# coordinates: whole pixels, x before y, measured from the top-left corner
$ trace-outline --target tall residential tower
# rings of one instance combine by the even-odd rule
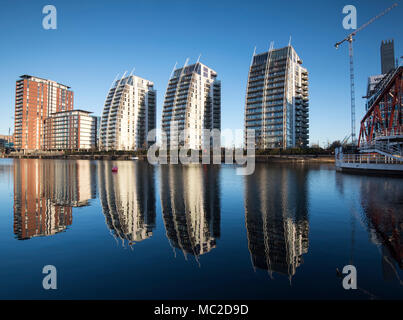
[[[54,81],[40,78],[28,75],[23,75],[16,82],[15,119],[15,149],[37,150],[43,148],[44,140],[44,120],[53,113],[58,112],[68,111],[73,109],[73,93],[68,86],[60,84]]]
[[[104,110],[102,115],[100,137],[100,148],[106,150],[135,150],[148,148],[147,135],[150,130],[155,129],[156,123],[156,93],[153,82],[133,75],[116,80],[109,92],[105,102]]]
[[[308,143],[309,128],[308,121],[309,114],[308,93],[308,70],[301,66],[302,61],[290,44],[289,46],[279,49],[271,49],[267,52],[253,55],[248,78],[245,111],[245,130],[255,129],[256,145],[258,149],[275,148],[306,147]]]
[[[171,141],[171,135],[174,131],[175,123],[179,132],[184,132],[184,140],[182,144],[187,146],[188,148],[198,150],[202,149],[206,142],[203,132],[204,129],[221,129],[221,83],[217,78],[217,73],[213,70],[198,61],[196,64],[185,66],[174,71],[169,81],[164,103],[162,118],[162,130],[166,133],[169,146]]]

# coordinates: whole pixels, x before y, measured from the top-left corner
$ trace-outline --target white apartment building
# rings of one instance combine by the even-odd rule
[[[52,114],[47,118],[45,119],[44,132],[44,150],[68,150],[89,149],[93,149],[97,148],[97,131],[98,117],[92,116],[90,112],[82,110],[72,110],[68,111],[58,112]]]
[[[156,93],[153,82],[133,75],[121,78],[114,83],[107,96],[101,121],[100,142],[100,148],[104,150],[133,150],[144,149],[148,148],[147,135],[149,131],[155,129],[156,123]]]
[[[302,66],[302,61],[291,45],[279,49],[271,49],[267,52],[253,55],[252,61],[249,72],[245,108],[245,131],[249,129],[255,130],[256,144],[258,149],[276,148],[307,147],[309,138],[308,70]]]
[[[169,147],[171,144],[171,138],[176,132],[176,127],[179,132],[184,132],[184,141],[179,141],[179,145],[184,145],[191,149],[201,150],[207,141],[203,134],[203,129],[216,129],[221,130],[221,83],[217,78],[217,73],[213,70],[198,61],[196,64],[185,66],[174,71],[169,81],[164,103],[162,118],[162,129],[167,136]]]

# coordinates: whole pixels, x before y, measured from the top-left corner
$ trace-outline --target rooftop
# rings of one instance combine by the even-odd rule
[[[71,87],[57,82],[49,79],[41,78],[36,76],[28,75],[21,75],[20,78],[23,79],[29,79],[33,78],[38,79],[45,81],[50,81],[56,83],[60,85],[68,88],[69,90]]]
[[[52,113],[52,115],[56,115],[68,113],[72,113],[77,112],[89,114],[93,113],[94,112],[79,109],[75,109],[73,110],[62,111],[58,112]]]

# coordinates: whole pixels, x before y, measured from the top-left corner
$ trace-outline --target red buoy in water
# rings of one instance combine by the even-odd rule
[[[116,173],[118,170],[118,168],[117,167],[113,167],[112,170],[112,172]]]

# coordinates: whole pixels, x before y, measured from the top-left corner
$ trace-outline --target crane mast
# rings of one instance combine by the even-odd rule
[[[355,91],[354,74],[353,51],[353,46],[354,36],[360,31],[378,19],[398,5],[395,2],[393,5],[374,17],[357,29],[351,33],[345,38],[335,44],[336,50],[343,43],[347,41],[349,44],[349,52],[350,74],[350,83],[351,105],[351,134],[352,144],[356,146],[356,141],[355,118]]]
[[[351,134],[352,144],[356,146],[356,142],[355,115],[355,91],[354,74],[353,53],[353,47],[352,43],[353,39],[351,36],[349,40],[348,39],[349,45],[349,51],[350,71],[350,85],[351,105]]]

